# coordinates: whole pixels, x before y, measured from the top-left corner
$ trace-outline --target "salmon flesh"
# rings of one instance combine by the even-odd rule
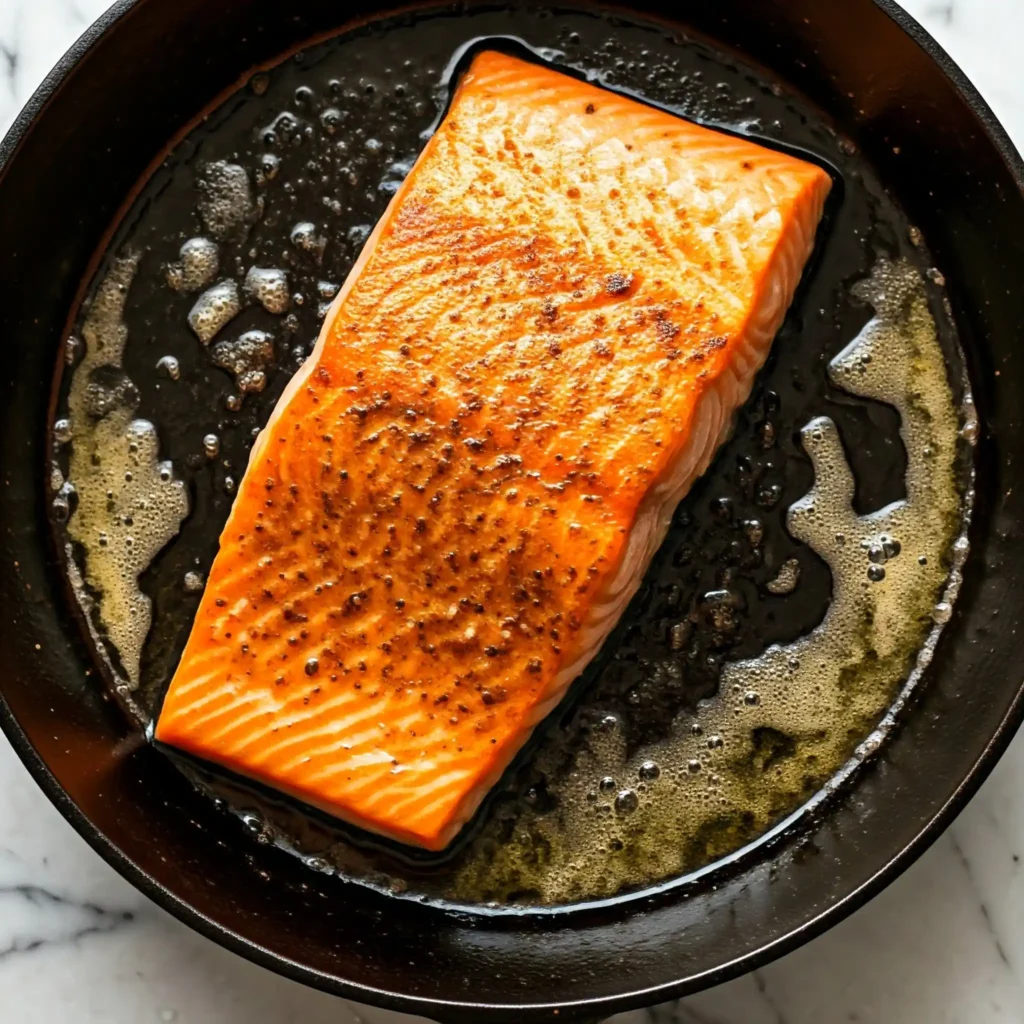
[[[290,383],[254,446],[188,641],[157,722],[157,740],[275,788],[369,831],[433,851],[448,845],[536,727],[598,650],[636,591],[681,499],[712,459],[783,321],[810,253],[831,181],[818,166],[686,120],[533,63],[488,50],[475,57],[440,125],[373,232],[330,311],[314,351]]]

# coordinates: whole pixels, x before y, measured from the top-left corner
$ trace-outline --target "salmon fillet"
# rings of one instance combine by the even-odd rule
[[[189,638],[158,719],[157,740],[276,788],[358,826],[402,842],[438,851],[451,841],[531,733],[598,650],[638,587],[681,499],[709,463],[770,349],[813,246],[831,179],[814,165],[692,123],[549,69],[494,52],[478,54],[456,91],[451,108],[377,226],[328,314],[315,350],[287,388],[252,452]]]

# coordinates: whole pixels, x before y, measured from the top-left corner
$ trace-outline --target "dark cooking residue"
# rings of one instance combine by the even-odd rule
[[[415,894],[471,901],[561,902],[610,895],[665,879],[665,858],[650,854],[659,841],[673,843],[670,873],[690,872],[760,834],[822,786],[875,724],[858,713],[848,719],[827,760],[809,753],[808,736],[762,725],[748,739],[752,753],[743,763],[726,761],[750,791],[750,807],[708,814],[688,840],[635,827],[657,787],[706,785],[703,762],[684,764],[681,780],[657,751],[678,742],[679,729],[702,730],[698,704],[715,697],[727,667],[808,635],[827,615],[834,581],[823,558],[785,529],[787,509],[810,492],[816,479],[800,431],[818,416],[834,420],[854,477],[853,511],[862,517],[906,497],[908,460],[896,407],[833,385],[826,367],[874,315],[863,287],[881,260],[921,264],[917,238],[861,156],[808,105],[701,43],[677,38],[665,30],[590,13],[511,10],[410,15],[369,25],[321,44],[254,78],[176,145],[121,223],[91,290],[103,299],[102,281],[125,285],[80,316],[79,334],[96,338],[96,315],[114,302],[128,339],[117,367],[89,367],[91,396],[115,408],[129,461],[132,422],[150,421],[159,435],[159,461],[144,430],[146,469],[154,486],[187,486],[190,509],[178,533],[140,575],[141,608],[153,614],[146,644],[130,656],[104,626],[96,571],[104,557],[86,543],[104,514],[117,519],[111,535],[136,542],[118,491],[86,508],[75,491],[74,461],[104,417],[104,408],[84,409],[55,427],[58,530],[73,549],[71,575],[84,574],[89,616],[125,694],[145,718],[154,714],[182,650],[249,449],[290,377],[311,350],[327,308],[447,100],[443,74],[461,47],[476,37],[518,36],[546,58],[693,118],[803,149],[837,168],[842,181],[816,261],[728,443],[679,509],[669,536],[623,620],[576,690],[573,705],[539,732],[468,835],[444,864],[410,863],[394,848],[360,846],[345,829],[251,787],[205,780],[243,816],[258,839],[289,844],[315,866]],[[569,836],[583,811],[624,826],[601,831],[588,854],[603,866],[574,878],[559,836]],[[620,763],[637,763],[634,777],[585,780],[611,749]],[[940,315],[940,340],[951,365],[959,365],[955,341]],[[712,756],[725,741],[716,733],[700,739]],[[83,346],[71,344],[68,363],[79,367]],[[934,278],[927,286],[933,307],[939,296]]]

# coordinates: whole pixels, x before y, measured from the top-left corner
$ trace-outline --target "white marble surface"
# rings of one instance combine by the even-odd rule
[[[1024,736],[1020,737],[970,807],[922,860],[870,905],[820,939],[760,972],[674,1005],[623,1015],[616,1024],[989,1024],[1024,1021],[1024,786]],[[196,935],[144,898],[102,862],[48,803],[0,737],[0,1020],[7,1024],[139,1024],[176,1021],[182,1024],[309,1024],[409,1024],[412,1018],[346,1005],[264,971]],[[1024,0],[906,0],[905,5],[943,44],[979,87],[1019,145],[1024,147]],[[0,131],[4,129],[60,54],[106,5],[106,0],[0,0]]]

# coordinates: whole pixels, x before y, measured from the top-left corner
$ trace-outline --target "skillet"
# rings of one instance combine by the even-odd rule
[[[1,587],[8,626],[0,635],[0,721],[16,749],[53,801],[96,849],[141,889],[201,932],[268,967],[340,995],[453,1022],[593,1019],[716,984],[788,951],[855,909],[920,854],[977,788],[1018,726],[1024,707],[1014,647],[1024,608],[1021,565],[1013,559],[1024,499],[1014,452],[1024,368],[1019,268],[1024,265],[1024,167],[983,102],[923,31],[891,3],[727,0],[711,5],[637,4],[633,12],[670,18],[769,68],[827,112],[862,149],[924,236],[946,279],[984,430],[977,453],[977,495],[964,588],[916,704],[878,758],[814,816],[695,891],[677,889],[629,902],[550,915],[473,916],[399,901],[310,872],[289,855],[257,844],[234,820],[214,811],[104,696],[69,610],[47,525],[45,473],[50,380],[67,319],[96,248],[130,191],[169,138],[248,69],[350,19],[377,14],[377,5],[226,0],[213,9],[199,0],[139,0],[117,4],[56,67],[0,147],[0,327],[6,372],[0,377]]]

